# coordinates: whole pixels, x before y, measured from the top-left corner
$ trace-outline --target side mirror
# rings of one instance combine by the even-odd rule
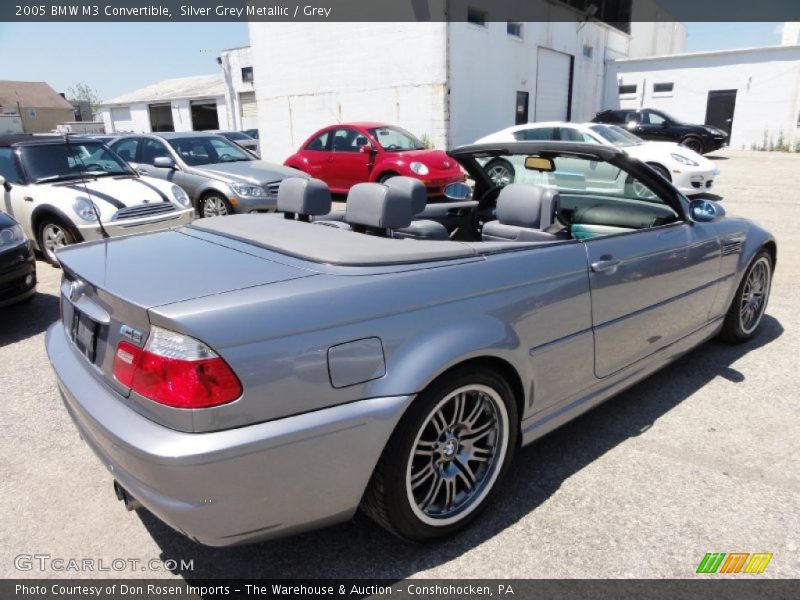
[[[665,129],[670,127],[671,125],[669,121],[662,121],[661,126],[661,127]]]
[[[638,124],[636,121],[632,120],[631,120],[626,123],[626,127],[629,129],[634,129]]]
[[[377,152],[371,144],[368,143],[364,145],[359,147],[359,151],[362,153],[367,154],[371,154]]]
[[[444,187],[443,194],[448,199],[456,201],[468,200],[472,198],[472,188],[465,183],[459,182],[454,182]]]
[[[10,191],[12,186],[5,180],[4,176],[0,175],[0,187],[1,185],[6,192]]]
[[[725,209],[719,204],[715,202],[707,200],[697,199],[690,202],[690,210],[691,218],[696,222],[713,222],[725,216]]]
[[[171,169],[175,169],[176,166],[174,161],[172,158],[164,156],[154,158],[153,166],[159,168]]]

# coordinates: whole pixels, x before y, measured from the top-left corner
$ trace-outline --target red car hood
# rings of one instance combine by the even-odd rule
[[[459,168],[458,162],[440,150],[435,150],[428,149],[424,150],[413,150],[397,152],[390,152],[389,155],[404,159],[409,162],[416,161],[421,162],[430,168],[441,170],[451,170]]]

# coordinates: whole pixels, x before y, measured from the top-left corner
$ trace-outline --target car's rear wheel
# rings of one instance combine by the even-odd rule
[[[200,203],[200,213],[202,217],[206,217],[225,216],[234,212],[232,207],[228,200],[219,194],[214,193],[204,196]]]
[[[75,243],[76,239],[68,226],[64,224],[61,220],[54,217],[46,217],[40,223],[38,229],[38,245],[46,261],[52,265],[59,266],[59,262],[56,256],[56,251],[60,248]]]
[[[701,139],[695,136],[688,136],[681,140],[680,145],[686,147],[695,152],[699,154],[703,154],[704,150],[704,145]]]
[[[463,368],[452,372],[436,381],[415,400],[393,434],[376,468],[362,505],[366,513],[392,533],[413,541],[432,540],[450,535],[466,527],[489,502],[507,469],[516,446],[518,423],[516,403],[508,382],[489,369]]]
[[[515,170],[513,166],[508,160],[497,158],[490,161],[485,165],[484,169],[487,174],[495,185],[502,187],[514,182],[515,178]]]
[[[771,286],[773,266],[772,258],[767,250],[763,250],[758,253],[749,266],[737,290],[727,314],[720,335],[723,340],[732,343],[741,343],[753,337],[762,321],[769,297]]]

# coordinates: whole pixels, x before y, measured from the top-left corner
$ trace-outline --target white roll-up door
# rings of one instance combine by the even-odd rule
[[[538,122],[547,121],[560,121],[569,120],[570,114],[570,83],[572,59],[571,55],[544,48],[539,48],[538,53],[534,120]]]
[[[255,95],[255,92],[243,92],[239,94],[241,120],[242,124],[241,128],[242,130],[258,128],[257,115],[257,107]]]

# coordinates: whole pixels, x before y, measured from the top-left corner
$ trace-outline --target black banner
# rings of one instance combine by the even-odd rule
[[[4,0],[0,5],[0,21],[15,22],[118,22],[122,21],[139,22],[161,21],[190,22],[247,21],[342,21],[381,22],[416,21],[468,21],[478,10],[489,21],[574,21],[575,17],[612,23],[638,21],[762,21],[790,21],[800,19],[800,3],[796,0],[701,0],[552,0],[119,0],[112,2],[85,0]]]
[[[800,580],[764,580],[748,577],[712,580],[699,575],[695,580],[444,580],[439,579],[381,580],[197,580],[105,580],[101,579],[49,580],[0,580],[0,598],[39,600],[83,600],[89,598],[101,600],[165,600],[169,598],[214,600],[243,598],[282,599],[329,598],[339,600],[353,600],[363,598],[415,600],[465,599],[470,600],[496,599],[577,600],[621,599],[740,600],[794,600],[800,596]]]

